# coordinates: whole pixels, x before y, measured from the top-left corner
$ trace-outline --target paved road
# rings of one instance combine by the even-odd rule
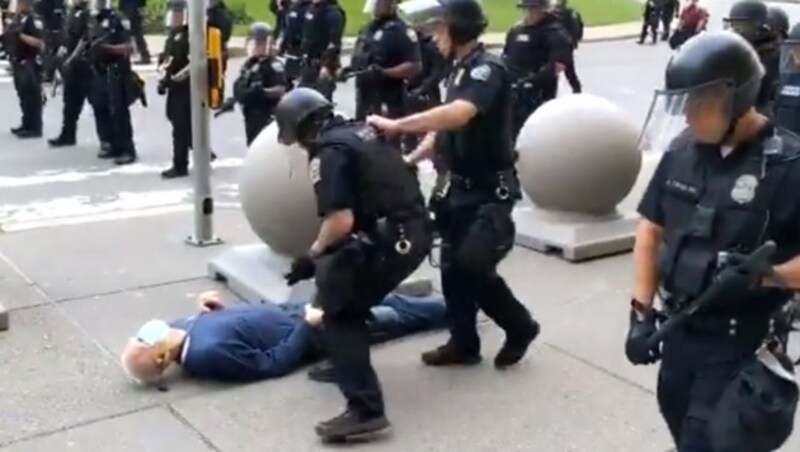
[[[90,108],[86,109],[80,121],[77,147],[54,150],[47,147],[45,140],[19,141],[8,132],[8,127],[16,125],[18,116],[16,97],[11,84],[0,84],[0,116],[5,127],[0,132],[0,189],[4,193],[0,209],[0,227],[6,230],[23,229],[51,223],[57,219],[136,212],[146,209],[170,209],[188,205],[191,199],[191,179],[162,181],[158,173],[169,164],[171,156],[170,126],[164,115],[164,99],[155,94],[155,74],[148,70],[144,75],[148,82],[149,109],[135,106],[132,111],[135,126],[135,142],[141,158],[137,164],[118,168],[95,158],[97,147]],[[578,69],[585,85],[585,91],[603,96],[621,105],[640,123],[644,118],[654,86],[658,83],[669,51],[665,46],[638,46],[631,41],[586,44],[578,52]],[[243,126],[240,115],[237,111],[212,121],[211,138],[213,148],[220,157],[214,164],[214,187],[219,203],[237,203],[237,173],[246,149]],[[49,138],[58,134],[61,117],[61,97],[48,102],[45,113],[45,133]],[[352,85],[340,85],[336,99],[339,109],[349,113],[354,111]],[[231,74],[236,74],[238,62],[233,62]],[[562,94],[568,93],[570,89],[564,84]]]

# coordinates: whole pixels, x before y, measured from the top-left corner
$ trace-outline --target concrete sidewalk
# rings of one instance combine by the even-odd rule
[[[629,22],[625,23],[605,26],[589,27],[585,30],[583,43],[597,42],[638,37],[641,30],[641,22]],[[233,36],[229,45],[229,49],[232,57],[240,57],[245,55],[245,38],[240,36]],[[149,49],[155,55],[162,51],[166,37],[163,35],[146,35]],[[482,38],[485,44],[491,47],[502,47],[505,40],[505,33],[488,33]],[[345,52],[351,52],[355,44],[355,37],[345,37],[343,45]]]

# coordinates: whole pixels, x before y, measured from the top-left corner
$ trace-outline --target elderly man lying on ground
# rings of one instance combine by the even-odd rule
[[[162,320],[149,320],[129,341],[122,354],[122,366],[131,377],[142,383],[158,382],[165,371],[173,363],[181,366],[184,372],[192,377],[232,382],[245,382],[283,376],[303,365],[319,360],[325,356],[320,331],[323,312],[306,302],[241,304],[224,307],[217,292],[205,292],[198,297],[201,313],[169,323]],[[372,309],[371,334],[375,343],[444,325],[445,303],[442,297],[411,297],[392,293]],[[320,365],[309,372],[310,378],[321,381],[331,381],[331,366]]]

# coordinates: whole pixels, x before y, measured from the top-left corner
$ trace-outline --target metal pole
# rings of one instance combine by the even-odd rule
[[[209,114],[207,106],[208,80],[208,63],[206,35],[206,0],[190,0],[188,4],[189,8],[190,75],[193,164],[194,198],[194,235],[188,237],[187,242],[195,246],[207,246],[222,243],[213,233],[213,222],[214,204],[211,190],[210,169]]]

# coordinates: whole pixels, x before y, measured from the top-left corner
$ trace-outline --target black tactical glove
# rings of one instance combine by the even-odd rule
[[[762,278],[770,272],[771,266],[767,260],[761,265],[754,268],[743,268],[741,264],[748,256],[737,253],[730,253],[727,257],[723,268],[715,277],[715,283],[721,285],[719,293],[714,302],[714,304],[734,303],[738,300],[744,299],[748,292],[758,286]]]
[[[297,258],[292,262],[290,272],[284,275],[287,285],[292,286],[298,282],[314,277],[315,273],[315,264],[313,258],[308,254],[307,254]]]
[[[168,81],[165,79],[161,79],[163,80],[160,80],[157,86],[157,94],[162,96],[166,94],[167,93],[168,85]]]
[[[647,343],[651,336],[657,331],[656,322],[656,314],[652,307],[645,307],[635,300],[632,300],[631,304],[630,321],[630,325],[628,334],[625,345],[625,353],[628,360],[635,365],[645,365],[657,362],[661,356],[660,350],[649,348]],[[643,319],[639,321],[639,314],[642,314]]]

